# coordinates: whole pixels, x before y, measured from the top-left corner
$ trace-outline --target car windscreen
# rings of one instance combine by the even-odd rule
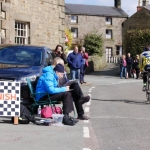
[[[15,46],[12,46],[8,47],[0,48],[0,63],[12,64],[27,65],[37,66],[41,65],[43,56],[42,55],[43,53],[42,48],[36,47],[31,47],[21,46],[19,47]]]

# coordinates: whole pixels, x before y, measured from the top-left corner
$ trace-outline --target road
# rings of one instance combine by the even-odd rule
[[[150,149],[150,135],[149,137],[150,129],[150,105],[146,102],[146,98],[145,94],[142,90],[142,80],[132,79],[119,79],[119,66],[111,65],[104,70],[95,72],[94,72],[85,76],[85,80],[87,81],[87,84],[81,86],[85,95],[87,94],[91,95],[91,101],[84,105],[85,113],[89,115],[91,119],[88,121],[80,121],[74,126],[38,126],[30,124],[28,125],[15,125],[11,124],[9,118],[0,118],[0,133],[0,148],[3,150],[30,150],[37,149],[44,150],[48,149],[63,150],[146,150]]]

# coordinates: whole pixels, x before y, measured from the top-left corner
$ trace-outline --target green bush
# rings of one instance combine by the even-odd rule
[[[90,54],[88,55],[94,55],[103,56],[103,47],[102,49],[103,45],[103,42],[102,35],[100,35],[95,31],[94,31],[90,33],[86,35],[85,34],[84,41],[84,47],[86,47],[86,51]]]
[[[144,30],[131,30],[127,31],[126,36],[125,34],[124,49],[127,51],[125,52],[130,52],[132,56],[136,56],[134,55],[139,54],[143,52],[145,46],[150,45],[150,30],[148,29]]]

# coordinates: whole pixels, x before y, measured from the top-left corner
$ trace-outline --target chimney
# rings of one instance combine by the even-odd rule
[[[138,0],[138,2],[137,11],[141,10],[142,7],[145,6],[149,5],[149,0]]]
[[[121,0],[115,0],[115,7],[117,8],[121,8]]]

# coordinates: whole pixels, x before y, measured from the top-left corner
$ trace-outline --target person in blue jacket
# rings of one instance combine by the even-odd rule
[[[79,79],[80,82],[80,67],[81,69],[83,62],[84,64],[84,61],[80,53],[78,53],[78,46],[75,45],[74,47],[74,51],[68,55],[67,59],[69,68],[70,68],[71,79],[74,80],[75,79]]]
[[[36,92],[46,92],[50,94],[50,97],[52,101],[55,100],[62,101],[63,103],[63,112],[64,116],[63,119],[63,123],[66,125],[75,125],[76,122],[70,116],[69,118],[69,114],[72,110],[73,112],[73,98],[71,92],[69,88],[69,86],[62,86],[60,87],[58,83],[58,80],[64,76],[64,66],[61,64],[57,64],[54,68],[54,70],[52,66],[48,66],[43,69],[43,73],[40,77],[37,84],[36,88]],[[42,95],[44,94],[40,94],[36,96],[37,101],[41,101],[45,99],[48,96]],[[82,99],[78,102],[82,104],[86,102],[86,99]]]

